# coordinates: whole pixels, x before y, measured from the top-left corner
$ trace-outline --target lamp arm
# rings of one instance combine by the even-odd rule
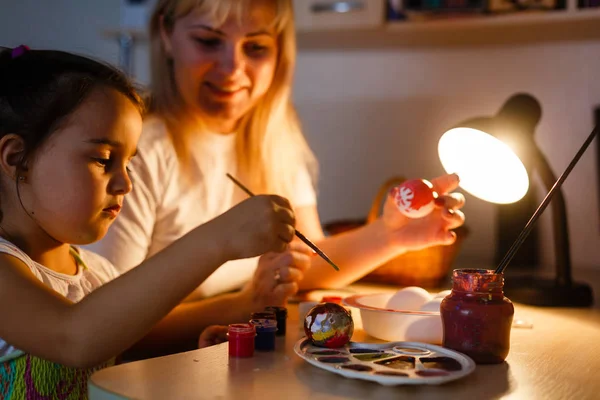
[[[572,284],[570,249],[568,226],[565,200],[563,194],[562,188],[558,189],[551,201],[552,209],[552,220],[555,258],[556,280],[556,284],[561,285],[568,286]],[[543,184],[547,191],[551,189],[557,180],[546,158],[537,145],[535,145],[535,156],[534,169],[537,169]]]

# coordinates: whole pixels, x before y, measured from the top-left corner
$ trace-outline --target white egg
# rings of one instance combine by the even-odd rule
[[[443,299],[444,298],[435,298],[427,302],[420,307],[420,311],[426,311],[439,312],[440,310],[440,305]]]
[[[417,311],[424,304],[433,298],[424,288],[412,286],[402,289],[395,293],[388,301],[385,308],[399,310],[406,310]]]
[[[451,290],[445,290],[438,293],[433,296],[434,300],[436,298],[442,298],[442,299],[447,296],[451,293]]]
[[[405,334],[405,341],[430,343],[440,345],[442,344],[443,336],[443,326],[440,316],[434,316],[430,317],[424,317],[413,321],[407,326]]]

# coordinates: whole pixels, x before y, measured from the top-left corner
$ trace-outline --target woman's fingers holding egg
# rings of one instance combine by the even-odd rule
[[[464,213],[460,210],[444,209],[442,213],[442,217],[444,218],[445,224],[445,229],[449,230],[458,228],[463,225],[465,221],[465,217]]]
[[[458,187],[459,183],[459,178],[457,174],[447,174],[435,178],[430,181],[433,185],[433,189],[439,194],[442,195],[450,192]]]
[[[437,243],[441,245],[450,245],[454,243],[456,241],[457,237],[456,233],[453,231],[441,231],[438,236]]]
[[[463,207],[465,203],[465,196],[461,193],[456,192],[440,196],[435,200],[435,204],[440,207],[443,207],[448,209],[457,210]]]

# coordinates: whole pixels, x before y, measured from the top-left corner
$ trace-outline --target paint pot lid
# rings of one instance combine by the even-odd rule
[[[262,332],[267,332],[276,331],[277,329],[277,323],[275,320],[267,319],[252,319],[251,321],[250,319],[250,324],[254,325],[257,331],[259,330]]]
[[[274,311],[265,311],[261,312],[255,312],[251,314],[251,318],[252,320],[269,319],[274,320],[276,319],[276,315]]]
[[[288,310],[287,312],[287,308],[283,307],[275,306],[269,306],[264,309],[268,312],[274,312],[276,315],[276,317],[283,317],[287,316]]]
[[[256,334],[255,327],[253,324],[247,323],[240,323],[238,324],[230,324],[228,327],[228,334],[231,335],[248,335],[253,336]]]

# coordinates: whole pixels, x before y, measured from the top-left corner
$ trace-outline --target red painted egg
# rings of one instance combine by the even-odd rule
[[[437,195],[433,189],[433,185],[429,181],[422,179],[414,179],[405,182],[398,186],[394,187],[391,191],[397,206],[401,213],[410,218],[420,218],[429,214],[434,209],[434,201]]]

